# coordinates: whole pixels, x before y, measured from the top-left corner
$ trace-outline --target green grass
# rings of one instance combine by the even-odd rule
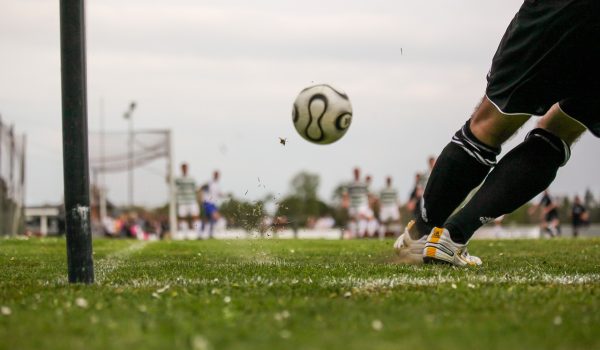
[[[600,239],[562,240],[474,241],[469,249],[484,259],[484,267],[464,270],[443,266],[402,266],[394,263],[391,241],[327,241],[249,240],[140,243],[135,241],[98,240],[93,243],[97,283],[91,286],[69,285],[66,281],[65,241],[53,239],[0,240],[0,305],[6,315],[0,314],[0,349],[345,349],[600,349]]]

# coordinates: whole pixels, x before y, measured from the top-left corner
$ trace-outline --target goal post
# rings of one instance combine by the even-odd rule
[[[60,0],[61,81],[63,157],[64,191],[68,277],[69,283],[84,283],[89,284],[94,282],[94,275],[92,253],[92,242],[90,220],[89,170],[88,161],[86,72],[85,12],[84,0]]]

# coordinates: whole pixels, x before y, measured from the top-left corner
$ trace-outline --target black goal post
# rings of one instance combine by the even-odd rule
[[[90,207],[88,153],[86,78],[85,12],[83,0],[60,0],[61,75],[62,99],[63,163],[64,189],[68,278],[70,283],[94,283],[94,275],[92,255],[92,243],[90,223]]]

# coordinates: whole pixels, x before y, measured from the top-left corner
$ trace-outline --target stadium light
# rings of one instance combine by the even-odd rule
[[[69,283],[94,283],[94,276],[92,253],[92,243],[90,221],[90,202],[88,156],[86,76],[85,33],[85,17],[84,0],[60,0],[61,83],[62,93],[63,166],[64,176],[64,189],[68,275]]]
[[[132,208],[134,201],[134,193],[133,195],[134,187],[134,175],[133,171],[134,165],[134,137],[133,122],[133,118],[132,114],[136,107],[136,102],[132,101],[129,106],[128,110],[124,114],[125,119],[129,120],[129,153],[128,176],[128,195],[129,207]]]

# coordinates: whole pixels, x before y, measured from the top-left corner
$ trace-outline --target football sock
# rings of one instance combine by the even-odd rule
[[[462,244],[466,243],[480,226],[504,214],[510,213],[526,203],[550,185],[555,178],[558,168],[565,164],[570,156],[569,146],[561,139],[546,130],[538,128],[531,131],[523,142],[508,153],[500,161],[471,200],[458,212],[447,220],[443,226],[449,230],[452,240]]]
[[[456,132],[451,141],[443,150],[437,160],[428,180],[421,202],[417,208],[416,223],[416,230],[411,231],[411,238],[416,239],[429,234],[433,227],[441,227],[446,220],[471,191],[482,182],[489,171],[496,163],[496,157],[500,152],[500,148],[491,147],[484,144],[475,137],[470,129],[470,119],[461,129]]]

